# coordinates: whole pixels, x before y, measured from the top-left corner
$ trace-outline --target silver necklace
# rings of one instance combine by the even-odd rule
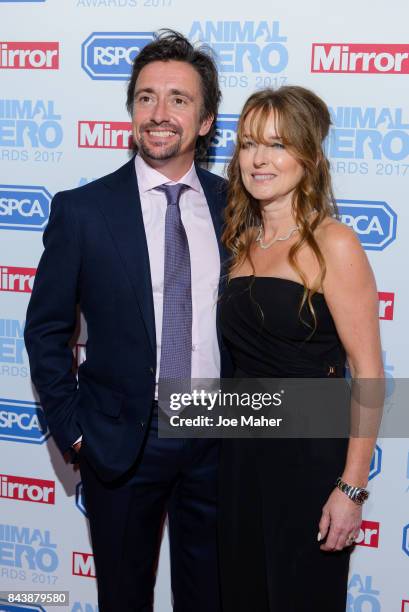
[[[275,242],[288,240],[294,233],[300,229],[299,226],[295,226],[290,229],[288,233],[284,236],[274,238],[273,240],[266,244],[263,243],[262,239],[263,229],[262,225],[260,225],[258,234],[256,240],[259,244],[260,248],[265,250],[266,249],[270,248]]]

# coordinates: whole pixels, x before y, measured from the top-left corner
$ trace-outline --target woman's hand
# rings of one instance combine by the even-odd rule
[[[362,520],[362,507],[349,499],[345,494],[336,487],[324,505],[319,526],[318,540],[327,539],[319,548],[324,551],[339,551],[352,544],[359,533]]]

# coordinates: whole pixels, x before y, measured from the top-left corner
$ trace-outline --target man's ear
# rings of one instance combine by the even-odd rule
[[[199,133],[200,136],[205,136],[210,130],[212,126],[214,119],[214,115],[210,115],[207,117],[202,121]]]

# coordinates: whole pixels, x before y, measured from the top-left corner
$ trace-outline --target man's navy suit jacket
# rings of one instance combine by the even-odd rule
[[[104,480],[113,480],[126,472],[135,461],[145,437],[154,398],[156,367],[156,345],[154,311],[148,251],[134,162],[132,158],[128,163],[113,173],[80,188],[58,193],[54,198],[49,223],[44,234],[44,251],[39,264],[26,319],[25,340],[30,362],[32,379],[38,391],[50,430],[60,450],[65,453],[82,433],[83,445],[81,451]],[[226,189],[225,180],[198,167],[197,173],[207,200],[220,250],[221,262],[227,258],[220,244]],[[87,321],[88,338],[86,348],[86,361],[79,367],[78,382],[72,370],[72,353],[69,344],[76,327],[78,303]],[[229,359],[219,337],[222,357],[222,375],[228,375]]]

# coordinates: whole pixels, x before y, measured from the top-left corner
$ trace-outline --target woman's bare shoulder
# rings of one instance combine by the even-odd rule
[[[319,225],[315,231],[315,237],[320,247],[323,252],[324,256],[341,255],[349,253],[351,249],[355,251],[358,250],[359,252],[363,251],[358,238],[352,229],[333,217],[326,217]]]

